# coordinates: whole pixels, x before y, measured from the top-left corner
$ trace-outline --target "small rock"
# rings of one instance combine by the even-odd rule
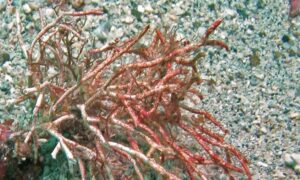
[[[298,112],[290,112],[289,115],[290,119],[295,120],[300,120],[300,113]]]
[[[34,12],[32,17],[34,21],[36,21],[40,19],[40,16],[38,12]]]
[[[101,31],[101,28],[96,28],[93,32],[94,35],[101,41],[106,41],[108,34],[107,32],[103,31]]]
[[[168,13],[166,16],[171,20],[173,21],[177,21],[178,17],[177,15],[176,17],[176,15],[172,13]]]
[[[270,88],[274,91],[276,91],[280,88],[278,86],[274,85]]]
[[[267,133],[267,129],[265,127],[261,127],[263,128],[260,128],[260,131],[265,134]]]
[[[257,165],[263,167],[268,167],[268,164],[267,164],[263,162],[259,161],[258,160]]]
[[[280,150],[279,150],[274,153],[276,154],[274,155],[281,156],[283,152]]]
[[[15,27],[15,23],[12,21],[13,22],[9,22],[7,25],[7,27],[10,31],[11,30]]]
[[[145,9],[144,10],[144,6],[140,5],[139,4],[137,8],[138,12],[143,13],[144,13]]]
[[[72,0],[71,3],[74,8],[81,8],[84,4],[84,0]]]
[[[257,79],[256,77],[252,76],[250,78],[250,85],[252,86],[256,86],[258,84]]]
[[[182,8],[178,6],[174,6],[176,7],[170,11],[171,14],[177,16],[179,16],[185,13],[186,12],[182,9],[180,9]]]
[[[300,167],[300,154],[292,153],[294,154],[291,154],[292,159],[298,164],[296,165],[299,165]]]
[[[226,39],[227,36],[228,38],[228,34],[225,32],[220,32],[219,35],[221,39]]]
[[[268,108],[277,108],[278,106],[278,105],[277,101],[273,100],[269,100],[268,103]]]
[[[24,12],[28,14],[32,12],[32,10],[30,6],[28,5],[30,4],[24,4],[22,8],[23,8]]]
[[[145,12],[150,13],[154,12],[153,11],[153,9],[151,5],[151,4],[147,4],[144,8]]]
[[[238,87],[237,83],[235,81],[231,81],[231,87],[234,88]]]
[[[251,123],[254,124],[260,124],[262,122],[259,120],[255,120]]]
[[[130,24],[134,22],[134,18],[131,16],[127,16],[121,20],[123,21],[121,22],[127,23],[125,24]]]
[[[249,36],[250,35],[254,33],[253,32],[251,29],[247,29],[246,32]]]
[[[35,1],[33,2],[29,2],[28,4],[32,10],[38,10],[41,6],[41,2],[39,1]]]
[[[299,167],[300,163],[300,154],[285,154],[284,157],[284,161],[286,165],[287,166],[293,169],[294,169],[297,164]],[[295,160],[298,159],[298,162]]]
[[[13,78],[9,75],[5,75],[4,78],[4,80],[10,83],[13,83]]]
[[[122,28],[117,28],[114,26],[112,26],[110,32],[111,33],[113,33],[115,38],[119,38],[123,36],[124,32],[123,32]]]
[[[274,177],[281,178],[285,178],[285,176],[283,172],[279,170],[275,170]]]
[[[51,77],[55,75],[56,73],[57,75],[57,71],[53,68],[55,67],[50,66],[47,73],[48,73],[49,77]]]
[[[55,11],[51,8],[46,8],[45,11],[45,15],[50,16],[50,17],[54,15],[55,13]]]
[[[227,16],[235,16],[236,15],[236,11],[232,9],[226,8],[224,11],[224,15]]]

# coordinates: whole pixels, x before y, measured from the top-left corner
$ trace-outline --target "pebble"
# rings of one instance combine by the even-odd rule
[[[29,2],[28,4],[32,10],[36,11],[37,10],[41,7],[42,3],[41,5],[41,1],[36,1],[32,2]]]
[[[51,77],[58,73],[54,68],[55,67],[50,66],[47,72],[49,75]]]
[[[147,4],[144,8],[145,12],[150,13],[152,13],[154,11],[151,5],[152,4]]]
[[[43,14],[47,17],[52,17],[55,13],[56,12],[52,9],[54,8],[45,8],[44,11],[45,13]]]
[[[9,82],[12,83],[13,82],[13,78],[9,75],[5,75],[4,80]]]
[[[117,28],[114,26],[112,26],[111,31],[111,33],[115,34],[113,35],[115,38],[119,38],[123,36],[124,32],[122,28]]]
[[[296,166],[297,167],[297,171],[300,170],[299,168],[300,166],[300,154],[293,153],[291,154],[285,154],[283,158],[284,158],[284,161],[287,166],[295,170],[296,170]]]
[[[290,119],[295,120],[300,120],[300,113],[298,112],[290,112],[289,115]]]
[[[206,28],[204,27],[199,27],[197,34],[201,35],[205,33],[206,32]]]
[[[258,73],[254,75],[259,79],[262,80],[264,79],[264,74],[262,73]]]
[[[251,123],[256,124],[260,124],[262,122],[259,120],[255,120]]]
[[[277,108],[278,106],[278,102],[274,100],[269,100],[268,103],[268,108]]]
[[[268,164],[264,163],[265,162],[258,161],[257,164],[258,166],[265,167],[265,168],[268,167]]]
[[[171,9],[170,13],[175,16],[179,16],[185,13],[185,11],[179,7],[177,6],[173,9]]]
[[[279,170],[275,170],[274,177],[281,178],[285,178],[286,177],[283,172]]]
[[[81,8],[84,4],[84,0],[72,0],[71,3],[74,8]]]
[[[265,134],[267,133],[267,129],[265,127],[261,127],[263,128],[260,128],[260,131]]]
[[[176,21],[177,21],[178,18],[179,17],[172,13],[167,13],[165,18],[164,19],[164,20],[166,23],[169,22],[168,24],[170,24],[169,20]]]
[[[249,29],[245,32],[249,35],[253,34],[253,31]]]
[[[22,8],[23,8],[24,12],[28,14],[32,12],[32,10],[30,6],[28,5],[30,4],[24,4]]]
[[[232,9],[226,8],[224,11],[224,16],[236,16],[236,11]]]
[[[257,80],[258,79],[253,76],[251,76],[250,79],[250,85],[252,86],[256,86],[258,84]]]
[[[137,10],[139,11],[137,12],[144,13],[145,9],[143,5],[138,5]]]
[[[134,22],[134,18],[131,16],[127,16],[121,20],[123,22],[127,24],[132,24]]]
[[[40,19],[40,16],[38,12],[34,12],[32,17],[34,21],[36,21]]]
[[[107,34],[108,36],[107,31],[104,31],[102,26],[97,27],[94,31],[93,29],[93,32],[94,36],[98,37],[98,39],[102,40],[106,40],[107,38]]]
[[[12,21],[7,24],[7,28],[10,30],[12,30],[15,26],[14,27],[15,23]]]
[[[298,154],[295,153],[291,154],[292,159],[298,164],[296,165],[300,165],[300,153]]]

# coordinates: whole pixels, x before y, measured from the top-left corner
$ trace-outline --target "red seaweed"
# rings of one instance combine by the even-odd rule
[[[245,157],[235,148],[224,140],[225,135],[230,132],[212,114],[205,110],[193,106],[190,102],[194,99],[201,101],[203,96],[197,87],[203,82],[198,72],[198,60],[205,55],[200,50],[206,46],[216,46],[229,50],[228,46],[220,40],[209,39],[210,35],[221,25],[223,19],[218,19],[211,24],[204,35],[194,43],[184,39],[177,40],[175,32],[162,33],[159,29],[154,30],[152,42],[142,46],[138,45],[149,30],[150,26],[141,29],[140,33],[124,41],[116,40],[104,46],[91,49],[86,40],[82,35],[83,24],[80,17],[90,15],[101,15],[103,11],[98,9],[79,12],[63,12],[51,23],[45,25],[35,38],[27,51],[29,76],[29,87],[25,91],[24,97],[18,98],[18,102],[32,97],[36,104],[33,111],[33,120],[29,129],[19,132],[18,139],[32,151],[36,159],[41,139],[48,141],[49,135],[55,137],[58,142],[51,155],[54,159],[59,151],[63,151],[68,159],[77,159],[82,177],[89,175],[93,177],[101,177],[105,179],[133,179],[137,178],[142,179],[142,174],[148,173],[150,169],[163,178],[170,179],[180,179],[183,173],[192,179],[209,178],[209,173],[217,168],[230,178],[244,176],[251,180],[251,175]],[[8,131],[4,126],[0,126],[0,140],[6,140]],[[48,68],[55,69],[57,73],[49,78]],[[171,161],[171,167],[167,167],[165,161]],[[82,46],[77,49],[72,45],[76,44]],[[128,171],[131,166],[135,167],[133,171]],[[92,170],[87,173],[86,168]],[[64,136],[67,131],[69,136]]]

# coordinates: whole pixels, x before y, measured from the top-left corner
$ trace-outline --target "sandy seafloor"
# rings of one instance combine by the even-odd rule
[[[166,0],[148,1],[139,0],[135,1],[125,0],[118,2],[89,0],[80,8],[87,9],[98,6],[103,6],[109,10],[109,15],[88,18],[89,24],[87,28],[95,37],[103,42],[118,38],[125,39],[139,31],[145,24],[150,24],[151,28],[162,27],[176,28],[178,35],[190,39],[199,37],[214,20],[220,17],[224,17],[224,21],[212,37],[225,41],[230,47],[231,51],[227,52],[216,48],[208,48],[206,58],[198,65],[203,78],[212,80],[213,86],[204,84],[201,89],[205,97],[200,107],[214,114],[230,131],[227,141],[233,144],[248,157],[253,179],[295,179],[299,178],[294,170],[285,166],[284,156],[293,153],[300,153],[300,17],[288,18],[289,7],[288,0],[202,0],[170,1]],[[14,119],[25,124],[30,120],[31,116],[26,104],[7,108],[6,103],[20,95],[20,86],[24,81],[26,73],[26,61],[16,38],[16,23],[15,15],[5,8],[6,0],[0,0],[0,121],[7,119]],[[34,0],[32,1],[15,1],[14,6],[19,9],[24,28],[23,33],[26,45],[31,42],[39,29],[38,22],[38,7],[47,13],[47,18],[54,17],[50,1]],[[101,46],[101,41],[96,45]]]

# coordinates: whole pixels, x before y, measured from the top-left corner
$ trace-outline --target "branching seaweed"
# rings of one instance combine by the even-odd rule
[[[171,32],[163,33],[158,29],[154,31],[152,42],[142,47],[137,45],[149,30],[149,26],[144,27],[139,34],[123,42],[117,40],[102,47],[91,49],[87,47],[88,41],[82,34],[83,23],[79,17],[89,15],[99,15],[103,13],[100,8],[88,11],[76,12],[61,12],[53,22],[43,26],[25,53],[28,58],[29,80],[29,87],[24,90],[24,95],[15,101],[19,102],[33,98],[36,103],[33,113],[33,120],[29,131],[13,132],[8,138],[21,140],[30,146],[35,158],[41,145],[41,139],[48,140],[50,136],[56,138],[58,142],[51,155],[55,159],[58,152],[64,152],[67,158],[77,160],[83,180],[88,176],[109,179],[143,179],[145,174],[150,171],[154,171],[159,176],[169,179],[180,179],[187,175],[191,179],[207,179],[215,172],[222,173],[233,179],[239,174],[244,174],[251,180],[251,175],[245,158],[236,148],[225,142],[224,137],[229,131],[208,112],[194,107],[193,102],[200,101],[203,97],[197,87],[203,82],[198,73],[197,62],[204,54],[198,50],[205,46],[216,46],[229,50],[228,46],[224,42],[208,38],[221,23],[222,19],[217,20],[209,26],[205,34],[195,43],[176,39],[175,33]]]

